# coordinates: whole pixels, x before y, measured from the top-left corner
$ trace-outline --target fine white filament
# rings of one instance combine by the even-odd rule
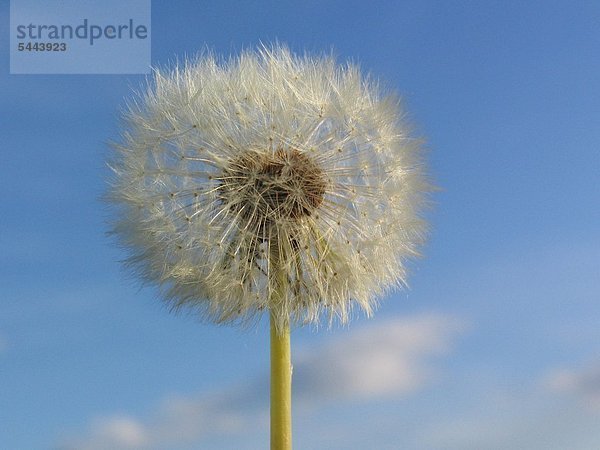
[[[216,322],[243,322],[269,310],[280,324],[317,322],[322,315],[345,324],[356,305],[369,316],[386,289],[406,283],[406,260],[417,255],[426,228],[419,214],[429,190],[421,159],[419,142],[408,134],[396,96],[383,94],[375,81],[363,77],[354,65],[338,66],[332,57],[297,56],[278,45],[244,53],[223,63],[209,53],[167,71],[156,71],[146,91],[130,102],[124,116],[125,124],[120,143],[115,145],[109,201],[116,207],[112,230],[129,253],[128,264],[151,284],[158,285],[173,308],[190,307]]]

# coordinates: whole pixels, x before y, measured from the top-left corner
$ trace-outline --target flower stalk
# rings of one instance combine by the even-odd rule
[[[270,406],[271,422],[270,432],[271,436],[271,450],[292,450],[291,390],[292,374],[290,336],[290,323],[289,319],[281,321],[281,317],[287,315],[283,309],[285,294],[288,288],[288,277],[283,264],[286,252],[277,240],[269,241],[270,265],[270,275],[270,346],[271,368]]]
[[[270,325],[271,353],[271,386],[270,391],[271,413],[271,426],[270,430],[271,442],[271,450],[292,450],[291,391],[292,372],[290,344],[290,332],[289,323],[284,326],[282,330],[278,328],[276,319],[271,314]]]

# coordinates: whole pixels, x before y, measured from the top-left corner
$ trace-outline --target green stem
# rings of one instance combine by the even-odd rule
[[[271,450],[292,450],[291,405],[291,381],[292,375],[290,343],[290,330],[288,322],[282,329],[278,329],[275,318],[271,315],[270,333],[271,343]]]
[[[270,390],[271,412],[271,450],[292,450],[291,399],[291,382],[292,374],[290,340],[290,329],[289,318],[280,321],[282,311],[286,311],[283,304],[287,287],[287,276],[283,266],[285,258],[285,250],[277,243],[271,245],[269,250],[270,256],[270,264],[269,271],[271,287],[270,296],[270,305],[271,311],[270,320],[271,360],[271,386]]]

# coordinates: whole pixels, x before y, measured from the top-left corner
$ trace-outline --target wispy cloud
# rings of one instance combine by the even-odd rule
[[[367,400],[384,396],[405,396],[423,387],[435,376],[434,359],[449,352],[457,336],[464,328],[464,324],[456,318],[442,315],[422,315],[413,317],[379,322],[356,328],[345,336],[333,339],[318,348],[307,348],[299,352],[294,364],[294,400],[298,411],[316,408],[333,402]],[[117,415],[93,420],[84,434],[67,442],[62,448],[82,450],[110,449],[150,449],[172,447],[197,442],[209,436],[239,433],[253,426],[265,426],[268,422],[268,378],[261,375],[252,383],[228,387],[216,392],[200,394],[195,398],[168,398],[146,419]]]
[[[521,393],[520,399],[516,397],[508,404],[482,406],[479,411],[466,414],[455,413],[453,417],[442,423],[429,424],[426,430],[420,430],[421,434],[417,448],[430,448],[450,450],[487,450],[510,449],[545,450],[586,450],[600,448],[600,429],[598,425],[599,415],[571,405],[557,404],[544,395]]]
[[[94,419],[89,428],[89,434],[86,440],[78,444],[73,444],[78,448],[100,449],[103,448],[140,448],[148,444],[149,433],[146,427],[135,419],[124,415],[115,415],[115,416],[99,419]]]
[[[463,404],[450,410],[447,417],[428,424],[420,432],[418,448],[443,448],[449,450],[481,450],[504,449],[553,450],[571,449],[584,450],[600,448],[600,364],[576,369],[555,369],[520,386],[508,384],[501,386],[494,380],[481,379],[478,384],[470,388],[470,393],[479,392],[479,402],[471,405]]]
[[[302,352],[294,369],[296,396],[298,400],[311,404],[322,401],[343,399],[350,400],[378,397],[391,394],[404,395],[417,390],[429,381],[433,375],[431,360],[433,356],[446,354],[450,349],[456,335],[465,325],[457,319],[438,315],[425,315],[423,316],[392,320],[360,328],[345,338],[334,340],[317,351]]]
[[[555,370],[548,374],[544,381],[544,385],[552,391],[573,396],[586,405],[593,408],[600,410],[600,362],[594,365],[579,369],[561,369]]]

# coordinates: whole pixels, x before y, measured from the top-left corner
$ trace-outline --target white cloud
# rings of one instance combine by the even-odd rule
[[[449,351],[454,337],[464,327],[461,322],[452,318],[436,315],[426,315],[371,324],[361,328],[347,337],[337,339],[317,351],[308,351],[301,354],[294,368],[295,395],[298,400],[310,403],[331,399],[356,399],[378,397],[391,394],[402,395],[415,391],[429,381],[433,374],[430,358],[444,354]]]
[[[513,406],[496,408],[491,405],[476,414],[464,415],[457,414],[445,422],[431,425],[425,430],[421,430],[422,435],[417,448],[430,448],[450,450],[487,450],[510,449],[545,450],[587,450],[600,448],[600,429],[598,425],[599,415],[586,414],[581,408],[575,408],[562,405],[557,406],[547,399],[525,394],[521,399],[515,398]]]
[[[543,384],[552,391],[573,396],[588,406],[600,410],[600,363],[592,366],[581,369],[561,369],[552,371],[545,379]]]
[[[81,436],[67,439],[60,448],[67,450],[106,450],[161,449],[192,444],[204,438],[216,435],[231,435],[261,424],[266,421],[262,405],[257,405],[253,398],[249,397],[255,395],[250,386],[241,390],[233,387],[226,390],[190,398],[170,397],[164,400],[154,412],[150,419],[142,420],[129,416],[119,415],[97,418],[91,421],[87,431]]]
[[[303,349],[294,360],[294,401],[297,406],[312,408],[335,401],[366,400],[383,396],[403,396],[425,386],[435,373],[431,359],[449,352],[456,336],[463,328],[462,323],[454,318],[441,315],[423,315],[415,317],[377,322],[361,327],[320,347]],[[218,392],[200,395],[195,398],[168,398],[146,421],[124,416],[107,417],[93,421],[84,435],[70,440],[63,448],[82,450],[110,449],[147,449],[170,448],[197,442],[209,436],[235,434],[256,426],[266,427],[268,420],[268,378],[260,377],[254,383],[238,386],[231,386]]]
[[[484,450],[507,449],[550,450],[584,450],[600,448],[600,365],[594,365],[581,369],[555,369],[544,376],[518,386],[512,383],[500,384],[497,379],[480,379],[477,384],[468,388],[469,395],[476,395],[478,401],[471,404],[460,404],[448,411],[447,416],[428,424],[420,431],[418,448],[443,448],[447,450]]]
[[[425,428],[420,430],[419,448],[442,448],[446,450],[487,450],[510,449],[545,450],[587,450],[600,448],[600,413],[569,402],[556,399],[549,391],[532,386],[528,386],[519,391],[505,392],[503,400],[492,403],[489,398],[469,411],[457,409],[443,420],[428,424]]]
[[[148,430],[139,422],[135,419],[124,415],[116,415],[111,417],[94,419],[90,427],[88,437],[78,442],[74,442],[66,447],[81,450],[99,450],[111,448],[128,449],[142,448],[148,444]]]

